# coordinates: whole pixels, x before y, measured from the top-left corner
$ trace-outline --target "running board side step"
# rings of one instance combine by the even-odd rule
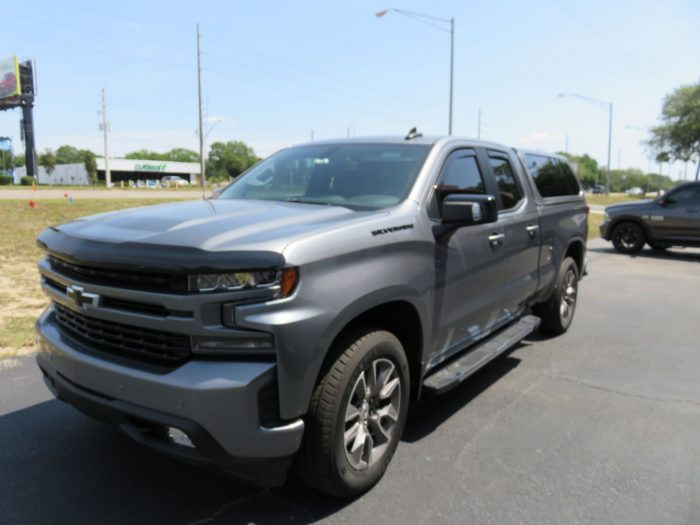
[[[426,394],[436,395],[449,391],[489,362],[514,346],[538,328],[542,319],[538,317],[530,315],[522,318],[494,336],[479,343],[464,355],[449,363],[426,378],[423,383],[423,387]]]

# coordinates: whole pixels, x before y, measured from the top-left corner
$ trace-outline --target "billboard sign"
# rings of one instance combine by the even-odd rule
[[[13,57],[1,60],[0,61],[0,101],[7,101],[7,99],[18,98],[21,94],[21,88],[19,70],[19,59],[14,55]]]

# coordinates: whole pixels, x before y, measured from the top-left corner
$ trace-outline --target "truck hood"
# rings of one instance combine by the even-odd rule
[[[652,198],[642,200],[620,203],[609,206],[605,208],[605,212],[611,215],[615,215],[641,212],[645,210],[654,202]]]
[[[282,255],[285,247],[292,241],[348,222],[363,221],[382,212],[353,211],[345,207],[270,201],[238,200],[203,200],[145,207],[90,216],[45,230],[38,239],[39,244],[50,252],[78,263],[85,262],[114,266],[133,266],[137,259],[140,267],[146,266],[174,270],[198,268],[231,268],[232,264],[254,267],[276,266],[284,262]]]

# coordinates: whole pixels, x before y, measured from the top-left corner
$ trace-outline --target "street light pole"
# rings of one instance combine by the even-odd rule
[[[560,93],[558,97],[567,97],[565,96],[574,97],[601,106],[607,106],[609,111],[608,142],[607,160],[606,183],[606,195],[610,194],[610,182],[611,160],[612,132],[613,103],[572,93]]]
[[[449,119],[448,134],[452,136],[453,118],[453,90],[454,68],[454,16],[450,20],[451,47],[450,62],[450,89],[449,98],[450,96],[449,105]]]
[[[453,101],[454,65],[454,31],[455,21],[454,17],[447,19],[436,17],[421,13],[405,10],[393,8],[388,8],[375,13],[376,17],[381,18],[390,11],[418,20],[422,19],[445,24],[449,24],[450,28],[449,30],[451,39],[450,42],[450,75],[449,98],[448,135],[451,135],[453,126]],[[436,26],[433,26],[437,29],[444,30]]]
[[[199,139],[200,161],[200,173],[202,185],[202,197],[205,198],[206,186],[206,175],[205,171],[206,167],[205,161],[204,128],[204,122],[202,100],[201,64],[200,34],[199,25],[197,22],[196,27],[197,59],[197,76],[198,100]]]
[[[606,178],[606,195],[609,195],[610,191],[610,182],[611,160],[611,151],[612,143],[611,145],[612,135],[613,104],[610,101],[609,105],[609,109],[608,144],[607,165]]]

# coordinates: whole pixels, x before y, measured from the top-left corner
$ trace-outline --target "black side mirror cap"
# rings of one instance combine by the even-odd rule
[[[491,195],[455,193],[451,193],[443,196],[441,203],[441,220],[444,225],[450,225],[459,227],[480,224],[492,223],[498,221],[498,211],[495,197]]]

